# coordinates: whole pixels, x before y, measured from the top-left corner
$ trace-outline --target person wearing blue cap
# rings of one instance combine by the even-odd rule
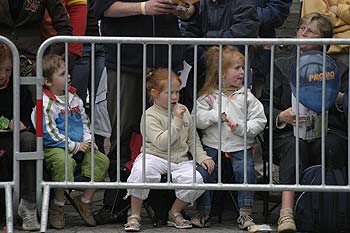
[[[296,51],[292,53],[276,59],[274,64],[273,107],[273,115],[269,115],[269,85],[265,86],[261,98],[265,108],[265,114],[273,119],[273,162],[279,165],[279,180],[281,184],[296,184],[296,150],[296,139],[293,132],[293,126],[296,125],[297,117],[295,113],[292,109],[292,81],[297,60]],[[299,26],[297,31],[296,38],[304,39],[311,38],[331,38],[333,35],[333,29],[332,22],[324,15],[317,13],[311,13],[300,18]],[[333,113],[329,109],[328,126],[330,129],[326,136],[326,159],[333,155],[338,155],[332,159],[333,166],[343,166],[344,163],[340,161],[340,155],[346,155],[346,142],[343,137],[333,133],[333,125],[339,123],[337,117],[333,117]],[[303,171],[307,167],[314,164],[320,164],[321,144],[322,143],[320,137],[313,140],[305,140],[299,139],[299,171]],[[295,193],[290,191],[282,191],[282,201],[279,220],[278,221],[278,232],[296,232],[296,227],[293,212]],[[304,56],[312,51],[321,51],[322,45],[309,44],[300,46],[301,55]],[[343,66],[337,64],[335,68],[335,72],[339,72],[340,77],[347,72]],[[310,61],[306,65],[310,68],[315,61],[313,60],[318,57],[314,55],[309,57]],[[306,117],[299,115],[299,124],[306,124]],[[333,101],[336,100],[332,94]],[[301,73],[300,78],[304,78]],[[266,79],[269,80],[269,75]],[[322,99],[319,99],[320,104]]]

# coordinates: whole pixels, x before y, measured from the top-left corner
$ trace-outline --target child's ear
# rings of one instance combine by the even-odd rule
[[[159,95],[159,92],[155,89],[151,89],[151,94],[150,92],[151,96],[155,97]]]
[[[47,79],[49,78],[44,78],[44,85],[49,87],[50,86],[53,84]]]

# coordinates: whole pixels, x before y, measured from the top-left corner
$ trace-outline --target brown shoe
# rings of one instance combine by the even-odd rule
[[[59,229],[63,229],[65,225],[64,211],[64,207],[62,206],[60,206],[53,204],[50,207],[49,213],[49,217],[50,223],[53,228]]]
[[[295,233],[296,231],[296,227],[294,219],[294,216],[291,214],[286,214],[281,216],[280,215],[278,222],[278,232],[281,233]]]
[[[78,211],[80,215],[83,219],[87,225],[92,227],[96,226],[96,222],[93,216],[91,205],[91,203],[85,203],[81,202],[80,196],[76,197],[75,197],[72,202],[73,207]]]

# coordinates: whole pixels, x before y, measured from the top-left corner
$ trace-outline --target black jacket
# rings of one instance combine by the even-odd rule
[[[117,18],[104,17],[104,11],[117,0],[100,0],[95,2],[95,16],[101,20],[101,32],[102,36],[139,37],[181,37],[178,24],[178,18],[173,15],[145,16],[141,15]],[[141,73],[142,69],[143,48],[142,45],[125,44],[121,46],[121,69],[125,71]],[[155,68],[160,67],[168,67],[168,45],[147,45],[147,66]],[[117,47],[113,44],[105,44],[106,48],[106,66],[110,69],[116,70],[116,57]],[[181,46],[173,46],[172,53],[172,68],[176,71],[182,69],[182,51]],[[123,0],[123,2],[140,2],[143,0]]]
[[[9,0],[0,0],[0,35],[7,37],[13,42],[14,42],[20,54],[27,56],[30,59],[35,61],[37,51],[42,42],[40,35],[40,27],[44,14],[46,8],[52,20],[52,22],[54,27],[58,34],[59,35],[72,35],[72,29],[66,11],[59,0],[33,0],[23,1],[22,8],[19,9],[19,15],[15,18],[12,17],[9,4]],[[64,52],[64,44],[55,45],[51,47],[52,53],[61,54]]]
[[[217,1],[209,0],[201,0],[199,4],[196,4],[196,11],[189,21],[181,23],[181,31],[184,37],[203,38],[254,38],[258,37],[259,21],[257,17],[256,0],[215,0]],[[190,45],[186,51],[186,61],[193,65],[193,49]],[[205,47],[199,47],[198,55],[199,57],[199,65],[205,65],[204,55]]]

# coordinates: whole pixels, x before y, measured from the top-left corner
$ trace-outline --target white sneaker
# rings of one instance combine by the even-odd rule
[[[37,217],[37,208],[31,209],[26,206],[23,203],[23,201],[22,198],[18,207],[18,214],[22,219],[22,229],[28,231],[36,231],[40,230],[40,224]]]

